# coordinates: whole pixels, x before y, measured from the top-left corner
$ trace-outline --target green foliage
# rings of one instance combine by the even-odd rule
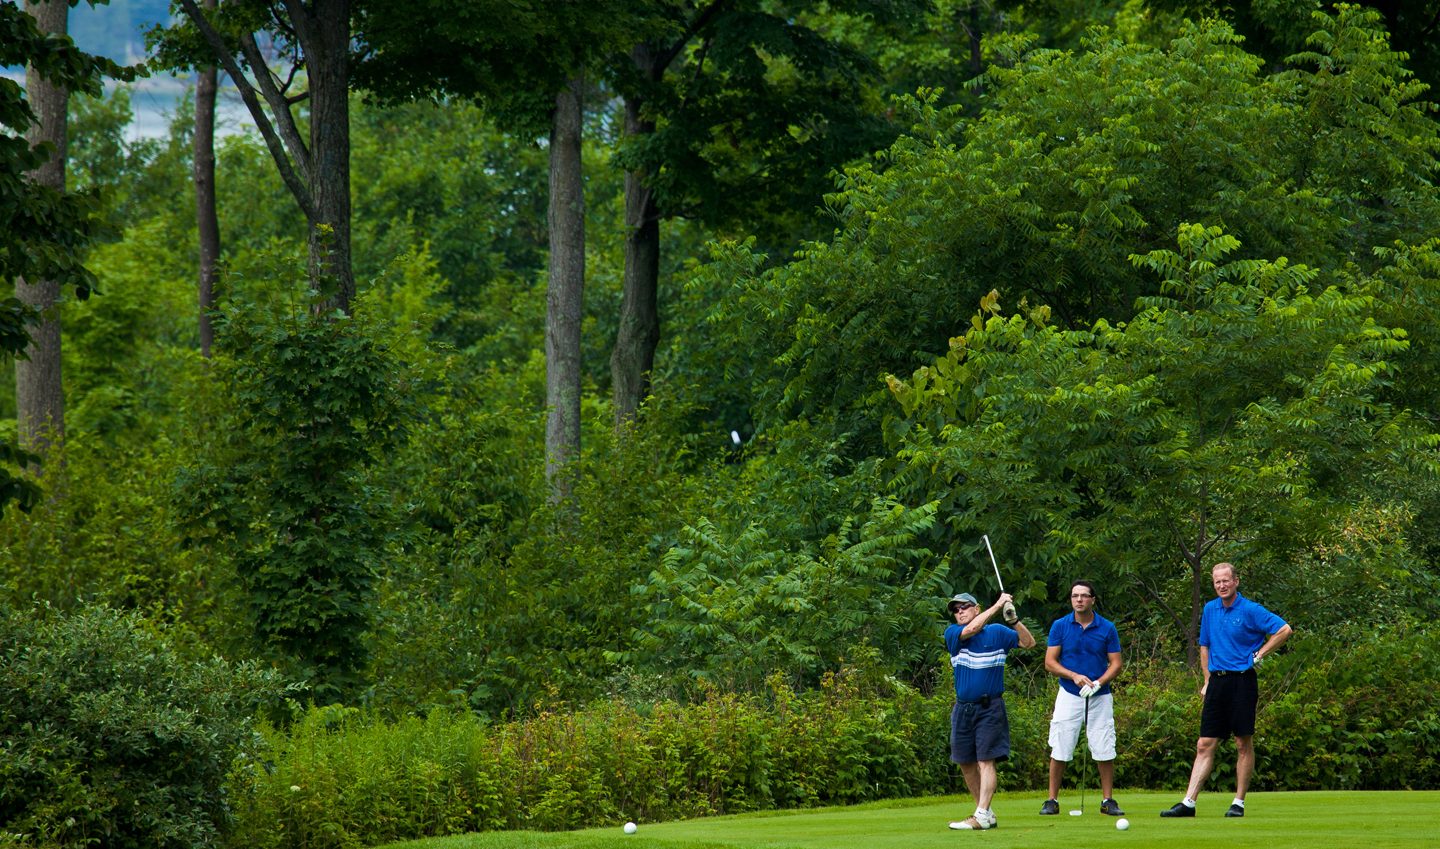
[[[234,667],[218,660],[201,663],[183,661],[142,619],[97,606],[66,617],[39,607],[0,610],[0,817],[8,834],[20,835],[22,844],[75,846],[96,844],[121,849],[210,847],[218,845],[232,815],[225,785],[233,758],[256,743],[249,721],[258,703],[278,693],[274,678],[248,666]]]
[[[595,0],[585,3],[538,4],[491,0],[471,3],[462,15],[442,0],[370,0],[356,6],[356,44],[361,48],[354,68],[355,87],[384,102],[467,100],[481,105],[524,138],[547,133],[556,93],[573,77],[585,75],[600,58],[626,52],[649,12],[623,0]]]
[[[361,280],[377,275],[393,258],[424,246],[435,260],[437,274],[448,282],[446,297],[455,305],[438,328],[443,338],[462,350],[504,326],[511,334],[534,319],[520,314],[545,265],[546,150],[524,138],[502,134],[478,107],[457,103],[438,107],[427,103],[385,108],[356,101],[352,106],[352,173],[354,185],[354,267]],[[534,334],[524,334],[521,343],[504,347],[505,356],[526,357]]]
[[[655,131],[628,135],[616,162],[626,169],[645,172],[662,217],[691,216],[722,227],[741,221],[764,238],[788,247],[792,233],[811,231],[807,213],[826,189],[831,171],[888,143],[897,133],[873,90],[878,74],[872,58],[840,37],[834,37],[818,22],[831,12],[868,17],[887,25],[917,19],[928,2],[856,0],[772,3],[749,0],[734,3],[664,2],[649,4],[647,26],[636,39],[653,57],[674,54],[670,64],[653,72],[622,53],[609,70],[618,90],[642,108],[643,119],[654,122]]]
[[[788,548],[759,522],[752,522],[732,539],[706,519],[684,529],[680,545],[670,549],[632,597],[644,612],[644,623],[636,630],[634,651],[617,653],[616,658],[635,667],[753,687],[773,670],[809,684],[869,648],[897,669],[915,664],[930,653],[935,611],[942,606],[939,587],[948,565],[936,562],[914,540],[935,523],[934,504],[912,510],[878,498],[863,521],[848,518],[812,550]]]
[[[465,390],[433,400],[413,439],[394,455],[400,474],[394,484],[410,531],[403,552],[389,559],[377,585],[377,615],[372,668],[374,703],[398,711],[459,702],[485,711],[517,707],[533,697],[559,658],[531,655],[530,646],[561,622],[560,616],[543,612],[543,603],[518,590],[532,577],[524,568],[517,573],[507,563],[511,550],[530,533],[528,518],[544,497],[542,468],[526,459],[543,457],[543,365],[537,358],[522,364],[508,363],[467,375],[453,357],[446,360],[456,373],[443,372],[440,380]],[[501,611],[514,612],[533,604],[534,618],[520,621],[514,633],[504,629]],[[492,666],[507,662],[524,680],[494,677]],[[519,656],[533,663],[528,671]]]
[[[157,621],[179,621],[214,640],[223,626],[211,618],[216,611],[213,581],[217,570],[196,552],[183,550],[176,527],[183,516],[170,501],[168,480],[178,460],[173,453],[146,448],[118,447],[78,430],[56,452],[45,481],[49,495],[28,514],[7,514],[0,522],[0,604],[23,606],[35,599],[63,612],[97,603],[140,612]]]
[[[1303,646],[1283,669],[1286,677],[1261,693],[1267,704],[1263,713],[1264,735],[1258,754],[1259,789],[1331,789],[1434,788],[1436,771],[1440,769],[1440,749],[1433,735],[1440,722],[1440,709],[1429,673],[1397,674],[1401,670],[1434,670],[1440,653],[1440,641],[1434,631],[1369,624],[1360,627],[1374,635],[1357,637],[1351,628],[1337,633],[1333,644]]]
[[[652,419],[621,437],[612,432],[610,411],[603,405],[587,404],[584,411],[587,434],[584,452],[567,470],[574,475],[574,507],[549,505],[540,467],[525,458],[541,458],[543,365],[538,357],[520,366],[492,369],[475,377],[474,396],[461,396],[462,403],[440,405],[433,441],[412,443],[414,462],[427,473],[409,482],[415,533],[413,557],[395,565],[382,590],[393,601],[377,661],[376,701],[388,708],[460,702],[491,716],[519,714],[556,686],[573,699],[593,694],[618,666],[605,652],[627,647],[646,614],[628,596],[679,534],[680,518],[707,497],[709,458],[695,453],[688,439],[665,428],[673,419],[654,398]],[[518,390],[528,403],[511,402]]]
[[[375,487],[374,471],[404,435],[402,370],[390,355],[377,328],[366,319],[319,313],[302,304],[276,310],[275,306],[232,302],[218,331],[225,355],[215,361],[221,404],[209,420],[194,422],[205,436],[194,463],[182,472],[176,500],[192,505],[187,524],[191,534],[225,554],[235,567],[259,650],[282,657],[326,699],[353,687],[366,658],[362,638],[369,624],[373,582],[386,536],[386,497]]]
[[[1186,221],[1221,225],[1241,241],[1244,258],[1286,256],[1326,272],[1353,263],[1365,272],[1379,267],[1372,247],[1429,238],[1437,213],[1433,181],[1438,135],[1413,83],[1371,16],[1346,7],[1333,17],[1318,18],[1314,49],[1289,70],[1267,75],[1260,59],[1243,51],[1232,30],[1217,21],[1188,24],[1163,48],[1130,43],[1099,29],[1075,52],[1025,51],[987,73],[988,108],[968,123],[930,92],[901,104],[915,128],[872,161],[848,169],[826,203],[839,222],[834,238],[805,247],[789,264],[736,277],[715,318],[755,341],[734,358],[757,362],[754,408],[762,426],[802,415],[854,439],[853,457],[880,453],[876,410],[881,374],[909,372],[919,360],[941,355],[976,301],[994,288],[1010,303],[1043,303],[1069,328],[1128,318],[1140,296],[1158,294],[1157,280],[1127,258],[1165,246]]]
[[[1332,512],[1356,481],[1434,474],[1433,449],[1439,440],[1421,420],[1384,402],[1382,394],[1406,345],[1405,333],[1379,324],[1373,296],[1314,285],[1314,271],[1284,261],[1228,260],[1239,244],[1216,229],[1189,225],[1179,231],[1180,252],[1155,251],[1134,261],[1162,275],[1164,296],[1143,299],[1146,309],[1124,326],[1098,321],[1089,330],[1063,330],[1048,324],[1044,307],[1009,318],[976,316],[969,332],[951,341],[951,353],[890,386],[904,413],[889,428],[897,442],[896,486],[916,504],[937,498],[958,539],[969,540],[987,531],[1002,541],[1002,553],[1022,564],[1016,572],[1017,595],[1050,597],[1044,580],[1082,570],[1127,591],[1121,609],[1148,605],[1192,644],[1209,564],[1221,559],[1273,558],[1281,563],[1341,521]],[[981,308],[999,312],[993,293]]]

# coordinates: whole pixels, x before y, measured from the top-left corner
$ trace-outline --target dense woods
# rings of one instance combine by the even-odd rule
[[[1063,614],[1070,580],[1095,580],[1134,665],[1164,679],[1191,665],[1210,564],[1233,561],[1249,593],[1296,627],[1290,650],[1323,664],[1338,644],[1361,639],[1381,654],[1415,643],[1433,677],[1433,621],[1440,612],[1440,207],[1436,86],[1435,3],[1217,5],[1154,1],[1021,4],[972,0],[668,0],[460,4],[379,0],[182,0],[147,34],[147,64],[129,68],[79,52],[65,35],[66,2],[0,2],[0,64],[26,68],[23,81],[0,78],[0,271],[15,291],[0,308],[0,351],[16,366],[0,397],[0,591],[12,670],[26,640],[70,647],[66,623],[103,641],[80,654],[127,682],[155,651],[173,661],[176,698],[214,698],[228,757],[251,718],[282,729],[310,705],[383,721],[510,722],[603,700],[694,705],[720,693],[805,700],[845,679],[871,697],[922,699],[947,686],[939,637],[946,597],[998,591],[980,540],[987,533],[1031,628]],[[134,137],[128,80],[170,72],[196,82],[160,138]],[[252,123],[215,128],[215,75],[240,92]],[[193,846],[224,835],[224,811],[183,836]],[[196,767],[198,794],[222,780]],[[1043,676],[1038,654],[1019,673]]]

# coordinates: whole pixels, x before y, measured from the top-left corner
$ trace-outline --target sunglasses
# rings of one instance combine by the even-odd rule
[[[976,607],[978,605],[962,602],[961,603],[957,603],[952,606],[952,613]]]

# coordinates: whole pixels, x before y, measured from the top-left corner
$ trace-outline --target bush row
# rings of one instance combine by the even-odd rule
[[[907,688],[860,686],[857,678],[831,676],[819,690],[797,694],[778,684],[762,695],[711,691],[692,703],[631,704],[619,696],[578,710],[542,709],[526,720],[490,725],[465,713],[386,721],[350,709],[313,709],[284,732],[271,729],[267,759],[243,762],[233,775],[238,827],[231,844],[262,849],[366,846],[402,839],[490,829],[556,829],[935,794],[963,791],[963,782],[947,759],[948,691],[927,698]],[[1319,645],[1307,639],[1263,670],[1257,789],[1440,788],[1440,629],[1425,633],[1389,633]],[[1117,718],[1121,743],[1116,779],[1119,787],[1182,788],[1188,776],[1200,709],[1195,678],[1182,665],[1132,664],[1117,688]],[[1001,768],[1002,788],[1043,789],[1047,773],[1046,737],[1054,684],[1018,676],[1009,703],[1014,754]],[[1220,757],[1213,787],[1232,779],[1233,757]],[[1066,782],[1095,781],[1089,768],[1069,770]]]

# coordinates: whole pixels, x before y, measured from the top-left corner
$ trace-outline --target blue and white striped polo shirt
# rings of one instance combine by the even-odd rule
[[[944,632],[944,641],[951,660],[957,701],[975,702],[985,696],[996,697],[1004,692],[1003,675],[1007,651],[1018,646],[1018,633],[1000,624],[988,624],[977,634],[968,640],[961,640],[962,626],[951,623]]]

